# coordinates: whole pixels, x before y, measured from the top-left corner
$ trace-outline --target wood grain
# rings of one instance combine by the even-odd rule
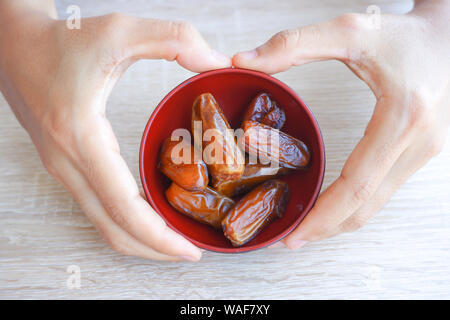
[[[448,142],[443,152],[408,180],[387,205],[367,226],[355,233],[341,235],[330,240],[309,244],[294,253],[284,249],[263,250],[241,255],[225,255],[206,252],[201,263],[175,263],[156,262],[119,255],[109,249],[68,193],[46,173],[28,136],[17,122],[4,99],[0,96],[0,298],[8,299],[23,298],[65,298],[174,299],[188,298],[285,299],[450,298],[450,146]],[[411,9],[412,1],[359,1],[353,0],[295,1],[239,0],[217,1],[198,0],[192,1],[109,1],[66,0],[57,2],[60,18],[66,17],[65,9],[70,4],[78,4],[84,17],[117,11],[147,17],[188,20],[196,26],[212,46],[229,54],[259,45],[276,32],[283,29],[325,20],[346,12],[364,12],[369,5],[378,4],[383,12],[402,13]],[[346,158],[362,134],[374,106],[374,98],[367,87],[342,65],[336,62],[322,62],[295,68],[276,76],[302,96],[317,117],[323,132],[327,154],[327,167],[324,187],[329,185],[338,175]],[[134,175],[138,180],[138,151],[141,134],[147,120],[155,106],[169,90],[192,74],[173,63],[158,61],[139,61],[126,72],[109,98],[107,114],[112,123],[119,140],[122,152]],[[66,270],[72,264],[81,268],[81,289],[67,289],[66,282],[69,275]]]

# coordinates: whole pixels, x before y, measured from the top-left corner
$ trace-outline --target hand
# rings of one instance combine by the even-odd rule
[[[315,61],[336,59],[344,63],[371,88],[377,100],[373,114],[364,134],[344,165],[340,177],[321,194],[314,207],[297,229],[283,241],[292,250],[308,242],[327,238],[343,232],[356,230],[366,224],[383,206],[406,179],[441,151],[450,121],[450,84],[449,80],[450,64],[450,1],[418,1],[413,11],[405,15],[381,15],[379,29],[371,16],[363,14],[348,14],[327,22],[278,33],[267,42],[254,50],[236,54],[233,58],[233,64],[237,67],[253,69],[269,73],[281,72],[291,67]]]
[[[118,14],[82,19],[80,30],[68,30],[65,21],[55,20],[52,5],[47,10],[30,8],[29,4],[35,1],[1,1],[0,11],[0,88],[21,124],[28,132],[37,149],[45,167],[72,194],[83,210],[112,248],[123,254],[161,260],[199,260],[202,251],[170,229],[140,194],[136,183],[119,151],[119,146],[109,122],[105,117],[105,106],[108,95],[126,68],[141,58],[175,60],[182,66],[195,72],[231,66],[231,59],[211,50],[198,32],[188,23],[136,18]]]

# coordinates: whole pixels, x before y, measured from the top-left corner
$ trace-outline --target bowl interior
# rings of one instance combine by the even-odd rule
[[[322,183],[325,163],[323,143],[319,128],[313,116],[307,107],[291,89],[279,81],[267,75],[258,72],[240,69],[222,69],[199,74],[179,85],[164,98],[155,110],[145,129],[141,146],[140,165],[142,183],[148,200],[154,209],[164,218],[168,225],[186,237],[196,245],[205,249],[222,252],[241,252],[253,250],[273,243],[285,236],[300,222],[311,208],[317,197]],[[174,210],[165,198],[164,192],[170,186],[170,181],[157,170],[158,154],[163,140],[170,136],[173,130],[180,128],[190,129],[192,103],[197,96],[206,92],[212,93],[233,128],[238,128],[245,110],[255,95],[261,92],[269,92],[286,112],[287,120],[282,130],[306,143],[311,151],[311,162],[306,171],[294,171],[281,179],[288,183],[291,195],[288,207],[283,217],[271,223],[251,241],[239,248],[234,248],[221,232],[188,217]]]

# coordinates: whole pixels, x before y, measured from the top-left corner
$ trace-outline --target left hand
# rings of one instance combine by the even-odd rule
[[[0,89],[23,127],[27,130],[47,170],[69,191],[112,249],[123,254],[159,260],[177,261],[181,260],[198,261],[201,256],[201,250],[169,227],[140,194],[136,182],[120,152],[119,145],[111,126],[105,115],[106,103],[110,92],[125,70],[134,62],[140,59],[157,59],[174,60],[187,69],[197,72],[226,67],[231,64],[231,59],[212,50],[197,30],[188,23],[139,18],[116,14],[81,19],[81,29],[68,30],[63,20],[57,20],[41,1],[27,0],[0,1]]]

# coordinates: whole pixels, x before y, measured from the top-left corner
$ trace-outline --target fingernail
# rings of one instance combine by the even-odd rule
[[[238,53],[239,57],[245,60],[251,60],[257,57],[257,55],[258,55],[256,50],[249,50],[251,51],[246,51]]]
[[[294,250],[299,248],[303,246],[308,243],[308,241],[300,240],[293,240],[295,241],[291,241],[286,244],[290,250],[291,249]]]
[[[187,256],[183,255],[182,256],[178,256],[179,258],[187,261],[196,262],[200,259],[199,258],[191,256]]]
[[[213,49],[211,51],[212,56],[218,61],[219,61],[223,64],[230,66],[231,64],[231,58],[228,56],[220,52]]]
[[[271,249],[280,248],[285,247],[285,244],[282,242],[280,241],[274,244],[269,246],[268,248]]]

